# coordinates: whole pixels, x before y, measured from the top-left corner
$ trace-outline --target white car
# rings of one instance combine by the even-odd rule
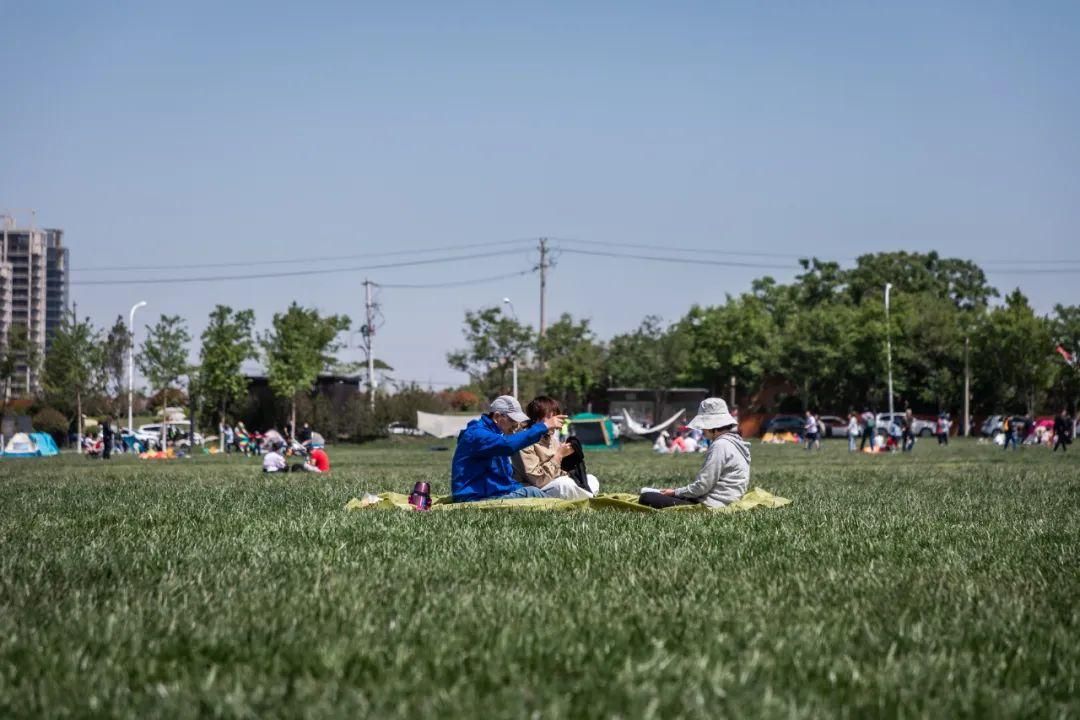
[[[388,434],[393,435],[420,436],[424,435],[424,432],[401,421],[399,421],[390,423],[387,427]]]
[[[823,437],[828,438],[846,438],[848,435],[847,420],[838,416],[830,416],[826,415],[818,418],[822,428],[821,432]]]
[[[913,426],[912,431],[914,435],[921,437],[930,437],[934,435],[936,427],[935,422],[924,420],[916,416],[913,419]],[[877,416],[877,432],[884,433],[891,424],[889,413],[879,413]],[[894,422],[901,423],[905,413],[901,412],[894,412],[891,417]]]
[[[155,447],[160,443],[161,431],[161,423],[141,425],[134,434],[137,438]],[[167,423],[170,436],[177,438],[182,442],[186,442],[191,425],[190,421],[185,420]],[[200,446],[204,444],[204,438],[200,433],[194,432],[194,444]]]

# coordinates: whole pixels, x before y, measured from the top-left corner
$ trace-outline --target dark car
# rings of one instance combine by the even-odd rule
[[[791,432],[802,437],[805,431],[804,427],[805,421],[803,417],[798,415],[777,415],[768,420],[764,427],[764,432],[775,433]]]

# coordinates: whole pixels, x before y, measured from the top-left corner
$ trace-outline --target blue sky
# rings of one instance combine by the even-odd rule
[[[1044,312],[1056,302],[1077,303],[1079,274],[1029,274],[1016,270],[1080,268],[1080,6],[1075,3],[384,3],[114,3],[1,2],[0,89],[6,101],[0,131],[0,209],[35,208],[40,224],[65,228],[75,267],[220,263],[221,267],[165,271],[76,273],[75,280],[154,279],[154,285],[72,286],[80,312],[105,325],[142,298],[152,303],[141,322],[163,312],[187,316],[196,335],[216,302],[255,309],[262,327],[291,300],[360,318],[365,275],[387,284],[436,283],[526,270],[537,260],[518,239],[550,235],[570,249],[591,241],[656,247],[654,253],[759,262],[778,269],[681,265],[564,254],[550,276],[549,311],[590,317],[602,338],[631,329],[649,312],[674,321],[693,303],[716,303],[766,273],[788,280],[790,259],[737,256],[740,251],[845,258],[876,250],[931,250],[984,262],[1002,291],[1020,286]],[[537,280],[530,276],[464,288],[383,290],[378,353],[404,378],[445,383],[462,379],[445,365],[445,351],[460,345],[463,312],[512,297],[522,319],[537,318]],[[188,285],[169,284],[172,277],[334,268],[393,260],[377,254],[473,244],[520,252],[447,265]],[[357,260],[242,267],[235,262],[359,255]]]

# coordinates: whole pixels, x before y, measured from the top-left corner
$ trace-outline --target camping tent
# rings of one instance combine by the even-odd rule
[[[609,449],[622,449],[616,435],[614,425],[608,417],[593,413],[581,413],[570,417],[570,434],[578,438],[584,448],[592,450]]]
[[[31,440],[36,443],[40,456],[46,457],[51,456],[55,456],[59,454],[59,450],[52,436],[47,433],[35,432],[30,435]]]
[[[59,451],[55,442],[51,436],[46,433],[15,433],[0,453],[4,457],[43,457],[59,455]]]

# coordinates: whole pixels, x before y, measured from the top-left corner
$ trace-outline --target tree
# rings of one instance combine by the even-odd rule
[[[1059,304],[1054,309],[1052,324],[1053,341],[1073,356],[1080,356],[1080,306],[1066,306]],[[1069,405],[1074,413],[1080,400],[1080,364],[1068,365],[1062,356],[1055,358],[1056,366],[1056,377],[1053,387],[1054,410]]]
[[[684,375],[690,350],[690,337],[677,326],[664,329],[658,316],[647,316],[635,331],[614,337],[609,344],[608,367],[610,382],[616,386],[639,387],[653,390],[655,403],[660,406],[667,390],[675,386],[679,378]]]
[[[860,303],[866,298],[882,293],[886,283],[892,283],[898,292],[915,295],[926,293],[947,298],[959,309],[967,310],[984,308],[990,299],[998,296],[998,291],[989,285],[984,272],[974,262],[952,258],[941,259],[935,251],[925,254],[900,251],[859,256],[855,267],[845,273],[849,296],[854,303]]]
[[[115,413],[119,413],[122,406],[122,398],[126,389],[128,353],[131,349],[132,339],[131,333],[122,316],[118,316],[106,337],[102,349],[102,359],[105,384],[105,392],[113,401],[111,410]]]
[[[760,298],[747,294],[735,299],[728,297],[725,304],[707,308],[693,306],[679,324],[681,330],[689,339],[689,348],[684,380],[705,385],[714,393],[722,393],[733,376],[739,386],[745,389],[753,389],[761,383],[762,378],[776,371],[778,364],[777,351],[779,333],[775,321]]]
[[[81,322],[71,313],[65,313],[59,325],[53,332],[50,349],[46,355],[43,368],[42,385],[46,400],[51,406],[64,413],[67,418],[75,421],[78,435],[82,436],[83,399],[90,394],[101,391],[104,384],[104,376],[101,350],[100,333],[94,329],[88,318]]]
[[[25,325],[17,324],[11,326],[7,334],[5,343],[0,350],[0,382],[3,386],[3,396],[0,400],[0,419],[5,414],[12,387],[12,382],[20,366],[25,365],[28,371],[37,365],[38,358],[35,344],[31,342]]]
[[[233,311],[229,306],[217,305],[210,315],[209,322],[201,336],[200,364],[198,374],[198,388],[200,396],[215,412],[215,425],[223,421],[229,405],[241,400],[247,391],[247,381],[240,371],[244,361],[257,357],[257,350],[253,334],[255,318],[253,310]]]
[[[140,370],[150,383],[152,388],[167,391],[173,388],[189,370],[186,345],[192,340],[181,317],[162,315],[158,321],[150,330],[140,349],[136,362]],[[166,413],[167,403],[162,404],[162,448],[165,443],[167,417]]]
[[[1026,297],[1018,289],[1008,295],[1004,305],[991,311],[977,332],[974,344],[978,361],[973,363],[980,396],[995,406],[1021,405],[1029,412],[1034,412],[1053,382],[1056,358],[1050,322],[1046,319],[1036,316]]]
[[[521,368],[528,363],[529,352],[533,349],[535,335],[533,329],[507,314],[498,305],[475,311],[466,311],[464,332],[467,348],[447,353],[447,363],[454,369],[468,373],[473,383],[479,386],[487,396],[506,394],[515,360]]]
[[[588,394],[603,382],[605,357],[603,345],[598,342],[587,318],[576,322],[570,314],[564,313],[557,321],[548,327],[544,336],[538,343],[539,354],[547,360],[543,380],[545,391],[561,400],[564,406],[569,406],[571,400],[581,403]]]
[[[285,312],[274,314],[271,330],[263,334],[260,341],[266,355],[268,380],[271,389],[277,397],[287,400],[290,404],[290,424],[294,432],[296,423],[296,396],[302,392],[310,392],[320,374],[335,362],[334,354],[339,348],[336,338],[338,333],[348,330],[351,322],[347,316],[334,315],[322,317],[316,309],[306,309],[293,302]]]
[[[898,295],[892,311],[894,336],[894,365],[897,369],[896,375],[901,381],[899,393],[908,399],[934,405],[938,411],[956,408],[962,401],[964,354],[964,311],[958,311],[953,302],[946,297],[927,294],[914,295]]]

